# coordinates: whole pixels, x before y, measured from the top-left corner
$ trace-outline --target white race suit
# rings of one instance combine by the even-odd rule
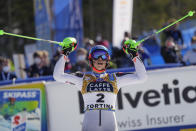
[[[84,74],[80,75],[81,76],[65,73],[64,72],[64,66],[66,61],[65,56],[62,56],[57,62],[55,66],[53,76],[55,80],[61,82],[65,83],[69,82],[74,83],[77,88],[81,91],[83,97],[84,103],[84,107],[85,111],[83,123],[82,127],[82,131],[116,131],[118,130],[117,125],[115,114],[115,103],[117,94],[120,88],[129,85],[133,84],[142,83],[147,80],[147,76],[145,68],[142,62],[139,58],[140,57],[135,57],[133,60],[136,72],[137,73],[129,73],[125,74],[121,73],[107,73],[105,72],[101,74],[97,74],[93,72],[88,74]]]

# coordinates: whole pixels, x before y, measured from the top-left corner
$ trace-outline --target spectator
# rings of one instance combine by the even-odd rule
[[[170,27],[166,32],[167,37],[172,37],[175,43],[176,45],[177,43],[178,48],[182,49],[183,47],[184,49],[183,45],[184,47],[184,43],[181,32],[178,28],[179,24],[180,23],[176,23],[176,24]],[[176,21],[176,19],[171,19],[167,22],[170,24]]]
[[[52,71],[50,65],[49,57],[48,52],[44,50],[45,51],[41,51],[41,56],[42,68],[44,71],[45,72],[47,73],[45,74],[52,75]]]
[[[84,41],[85,47],[85,48],[87,51],[91,51],[90,50],[95,44],[93,40],[87,38],[86,37]]]
[[[103,41],[102,36],[99,32],[96,37],[95,43],[97,44],[95,45],[101,45],[102,41]]]
[[[127,57],[128,57],[124,52],[123,50],[116,47],[112,47],[112,51],[111,60],[115,63],[117,68],[121,68],[133,66],[133,64],[131,62],[127,61]],[[131,37],[129,32],[124,32],[124,37],[121,43],[121,47],[122,47],[124,42],[129,39],[131,38],[129,37]]]
[[[122,49],[116,48],[118,47],[113,47],[112,50],[111,60],[116,64],[117,68],[120,68],[132,66],[132,63],[127,60],[127,56]]]
[[[121,43],[121,48],[122,46],[126,40],[130,39],[131,37],[130,33],[128,32],[124,32],[124,37]]]
[[[79,48],[81,49],[78,49],[76,55],[76,59],[77,61],[73,67],[72,66],[71,72],[75,72],[78,71],[83,72],[90,71],[91,70],[88,64],[87,57],[87,50],[83,48]]]
[[[17,78],[15,74],[11,73],[10,68],[10,66],[9,59],[8,59],[1,57],[0,58],[0,81],[11,80],[16,79]]]
[[[191,45],[191,50],[187,51],[183,58],[184,62],[187,64],[194,64],[195,66],[196,62],[196,36],[194,36],[193,38],[192,36]]]
[[[50,75],[50,74],[46,68],[44,68],[44,64],[42,60],[42,56],[43,52],[41,51],[36,51],[33,55],[34,60],[34,64],[32,64],[29,68],[28,70],[27,68],[27,73],[29,77],[37,77]]]
[[[31,77],[39,77],[42,73],[41,69],[42,67],[41,60],[41,56],[40,52],[36,51],[37,52],[34,52],[33,56],[34,62],[35,63],[31,65],[27,71],[28,76]]]
[[[108,40],[105,40],[103,39],[101,34],[98,34],[96,37],[96,41],[95,45],[102,45],[106,47],[106,48],[110,48],[110,44],[109,44]]]
[[[44,50],[42,51],[41,52],[41,56],[42,64],[45,66],[49,66],[50,63],[48,53],[48,52]]]
[[[184,47],[184,43],[181,32],[178,28],[179,24],[180,23],[176,23],[176,24],[165,30],[163,32],[160,37],[161,39],[161,48],[164,48],[164,49],[160,49],[163,50],[165,49],[165,47],[166,40],[170,39],[171,38],[172,38],[175,45],[176,53],[178,57],[179,55],[179,61],[182,61],[181,49],[186,48]],[[170,19],[165,26],[166,26],[176,21],[175,19]]]
[[[179,61],[179,57],[177,53],[177,49],[178,50],[175,43],[174,44],[173,38],[169,37],[166,41],[164,46],[162,46],[161,50],[161,54],[166,64],[167,63],[178,63]]]

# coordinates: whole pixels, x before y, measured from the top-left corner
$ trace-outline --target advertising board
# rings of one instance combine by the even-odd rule
[[[46,107],[46,100],[45,87],[43,83],[36,83],[32,84],[24,84],[4,87],[0,87],[0,130],[3,131],[33,131],[31,130],[38,131],[47,131]]]

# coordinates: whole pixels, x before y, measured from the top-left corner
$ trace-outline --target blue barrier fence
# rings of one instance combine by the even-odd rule
[[[41,76],[43,77],[35,78],[20,79],[14,80],[2,81],[0,82],[0,86],[2,86],[14,84],[25,83],[29,83],[41,81],[54,81],[54,80],[53,76]],[[184,66],[181,64],[165,64],[167,65],[153,66],[149,66],[145,68],[148,70],[153,70],[157,69],[172,68]],[[135,71],[135,68],[131,67],[133,68],[126,68],[112,69],[108,69],[107,71],[108,73],[121,72],[131,72]]]

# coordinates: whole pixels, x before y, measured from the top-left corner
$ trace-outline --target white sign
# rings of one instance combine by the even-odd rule
[[[24,46],[26,47],[24,48],[25,50],[25,55],[27,59],[28,64],[29,66],[33,64],[34,64],[33,55],[35,51],[36,53],[37,49],[36,44],[29,44]]]
[[[158,128],[173,127],[178,127],[183,130],[184,128],[180,126],[184,125],[188,126],[196,123],[196,111],[195,113],[196,105],[196,80],[195,82],[196,67],[194,66],[192,67],[184,67],[178,68],[164,69],[152,71],[148,71],[148,81],[142,84],[137,84],[129,86],[122,88],[118,95],[117,100],[116,114],[117,118],[117,122],[119,130],[129,130]],[[66,83],[51,82],[46,84],[48,105],[49,118],[49,127],[50,131],[56,130],[60,131],[69,130],[81,130],[83,117],[81,101],[82,100],[78,90],[70,84]]]
[[[196,123],[196,114],[194,109],[196,109],[196,80],[195,82],[196,67],[188,67],[186,68],[166,69],[154,71],[148,71],[148,79],[146,83],[142,84],[138,84],[134,86],[129,86],[121,89],[121,96],[122,101],[121,106],[118,111],[116,111],[117,118],[119,130],[125,130],[144,129],[153,128],[168,127],[184,125],[191,125]]]
[[[81,130],[82,125],[83,116],[80,112],[79,97],[78,93],[79,91],[71,85],[66,83],[67,84],[55,82],[49,82],[51,83],[46,83],[47,102],[48,104],[48,118],[49,122],[48,125],[49,131],[77,131]]]
[[[132,20],[133,0],[114,0],[113,11],[113,38],[111,39],[113,39],[112,43],[113,41],[113,46],[120,47],[121,47],[121,43],[124,37],[124,32],[128,32],[131,33]]]
[[[26,128],[26,117],[27,113],[26,112],[22,112],[17,114],[11,118],[11,128],[12,126],[11,130],[14,131],[24,131]]]
[[[14,54],[13,57],[15,69],[15,71],[17,78],[26,78],[27,74],[26,73],[23,69],[27,68],[25,66],[25,62],[24,55],[22,54]]]

